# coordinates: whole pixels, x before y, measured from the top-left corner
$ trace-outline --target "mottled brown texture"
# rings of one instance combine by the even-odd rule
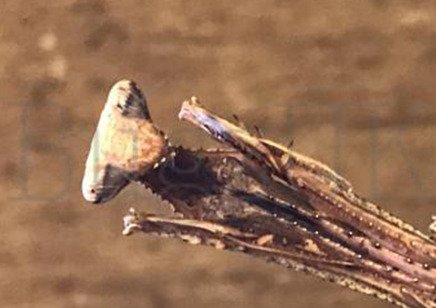
[[[194,244],[201,244],[262,257],[286,267],[312,274],[365,294],[369,294],[404,307],[415,308],[436,308],[436,244],[429,238],[408,224],[355,194],[351,185],[325,165],[274,142],[254,135],[203,108],[198,102],[197,97],[183,103],[179,118],[186,120],[203,129],[218,141],[233,148],[236,152],[217,150],[198,151],[179,148],[174,150],[174,159],[147,173],[140,182],[172,205],[174,211],[182,216],[174,219],[152,216],[141,217],[134,212],[125,218],[125,235],[135,231],[175,237]],[[180,183],[187,183],[184,189],[174,190]]]
[[[162,214],[168,214],[167,205],[141,187],[131,185],[109,205],[91,206],[82,199],[80,185],[84,164],[92,136],[109,89],[119,78],[133,79],[143,87],[154,121],[169,134],[174,143],[192,147],[216,146],[204,133],[176,120],[181,100],[194,94],[204,99],[209,108],[228,118],[235,112],[249,126],[256,124],[264,130],[267,137],[285,143],[295,139],[295,150],[328,164],[353,183],[356,191],[422,230],[426,229],[436,209],[435,181],[436,65],[436,3],[429,1],[393,0],[381,1],[245,1],[188,2],[163,0],[70,0],[48,1],[2,0],[0,7],[0,102],[1,106],[0,137],[1,156],[0,169],[0,296],[2,307],[118,307],[193,307],[307,308],[386,307],[391,305],[316,279],[234,253],[228,253],[150,237],[122,237],[120,219],[131,206]]]

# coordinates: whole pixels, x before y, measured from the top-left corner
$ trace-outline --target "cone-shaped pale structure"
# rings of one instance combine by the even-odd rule
[[[166,136],[152,122],[147,106],[146,100],[139,89],[133,81],[121,80],[114,85],[109,94],[92,141],[91,148],[87,159],[85,172],[82,183],[82,192],[85,199],[90,202],[97,203],[107,202],[113,198],[132,180],[136,180],[140,176],[163,161],[169,151],[169,147]]]

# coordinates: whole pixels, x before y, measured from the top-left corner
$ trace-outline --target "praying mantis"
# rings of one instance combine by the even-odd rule
[[[424,234],[405,222],[356,194],[352,185],[328,166],[260,135],[252,134],[239,123],[234,124],[210,112],[194,97],[183,102],[178,118],[201,128],[225,147],[214,149],[189,149],[171,144],[168,137],[152,121],[145,97],[134,81],[122,80],[114,85],[109,95],[92,142],[81,187],[84,198],[91,203],[104,203],[114,199],[130,182],[137,182],[170,203],[176,216],[166,218],[131,210],[124,220],[124,234],[129,235],[138,231],[164,236],[173,236],[193,244],[201,244],[244,253],[269,260],[290,268],[308,273],[404,307],[436,307],[436,245],[432,238]]]

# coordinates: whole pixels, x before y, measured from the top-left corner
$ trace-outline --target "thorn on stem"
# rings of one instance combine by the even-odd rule
[[[123,236],[129,236],[133,234],[136,231],[141,229],[141,225],[139,223],[139,215],[137,211],[133,208],[130,208],[129,211],[128,215],[126,215],[123,219],[124,228],[122,232]]]
[[[247,129],[245,125],[236,114],[234,114],[232,115],[236,123],[236,125],[245,130],[247,130]]]
[[[264,138],[264,133],[261,128],[255,125],[254,124],[254,128],[256,132],[257,137],[262,138]]]

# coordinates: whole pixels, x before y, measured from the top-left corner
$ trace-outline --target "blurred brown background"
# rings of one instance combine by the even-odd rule
[[[167,205],[139,187],[131,186],[112,202],[102,206],[87,205],[81,197],[80,184],[89,144],[110,86],[120,78],[135,79],[146,93],[155,122],[166,131],[174,143],[197,147],[216,145],[201,132],[176,118],[182,100],[196,94],[208,108],[226,117],[236,112],[247,124],[262,126],[270,138],[284,143],[293,137],[297,150],[328,163],[350,179],[360,193],[424,230],[435,210],[434,171],[436,108],[436,3],[428,1],[254,1],[78,0],[46,1],[3,0],[0,4],[0,102],[1,106],[0,137],[1,155],[0,168],[0,307],[155,307],[159,308],[186,307],[263,307],[387,307],[391,305],[307,276],[237,254],[190,246],[174,240],[141,236],[121,237],[121,218],[131,206],[168,214]]]

